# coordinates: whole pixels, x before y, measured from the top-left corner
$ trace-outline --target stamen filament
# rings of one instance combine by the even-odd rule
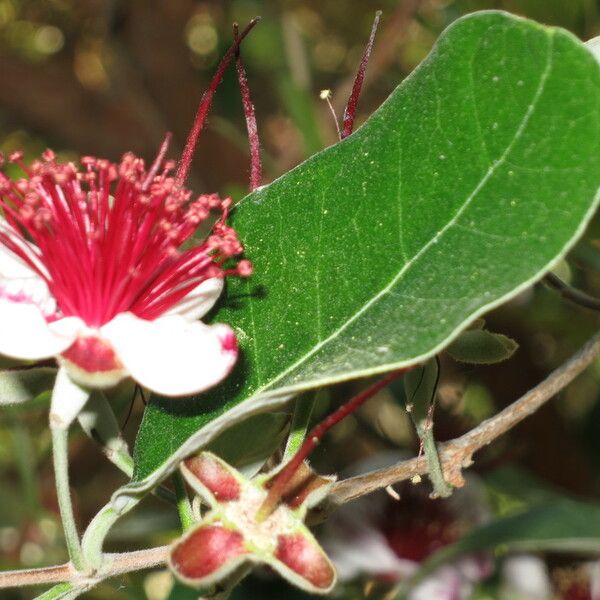
[[[185,145],[178,167],[175,179],[177,184],[182,185],[187,178],[197,143],[204,126],[209,111],[211,107],[213,97],[223,78],[225,72],[243,40],[258,22],[260,17],[253,18],[228,50],[221,60],[207,90],[202,97],[194,121],[193,125]]]

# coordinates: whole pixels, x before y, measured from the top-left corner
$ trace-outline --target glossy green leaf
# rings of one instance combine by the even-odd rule
[[[436,552],[423,564],[416,577],[418,581],[440,566],[465,554],[474,554],[484,551],[494,551],[499,548],[522,551],[551,551],[600,556],[600,506],[565,500],[539,506],[518,514],[496,519],[474,530],[457,542]]]
[[[516,341],[504,335],[490,332],[482,329],[476,329],[463,332],[446,348],[446,352],[454,359],[458,361],[473,364],[494,364],[509,359],[517,350],[519,346]]]
[[[542,276],[573,244],[594,211],[600,182],[600,68],[591,53],[569,33],[497,12],[473,14],[456,22],[443,34],[428,58],[405,80],[362,128],[340,143],[316,155],[286,175],[242,200],[232,218],[256,270],[252,279],[231,281],[215,320],[233,324],[243,353],[233,374],[216,390],[189,400],[154,399],[147,410],[136,444],[136,474],[128,492],[144,491],[175,466],[176,462],[246,415],[281,404],[278,397],[352,378],[372,375],[423,361],[441,350],[478,316],[517,294]]]
[[[230,465],[239,468],[264,460],[272,454],[282,442],[290,419],[289,414],[280,412],[255,415],[244,421],[226,430],[208,445],[207,450],[217,455]]]

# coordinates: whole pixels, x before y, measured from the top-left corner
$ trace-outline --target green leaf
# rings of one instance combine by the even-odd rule
[[[44,393],[52,390],[56,376],[57,369],[49,367],[34,368],[17,370],[5,371],[0,372],[0,405],[19,404],[30,400],[34,400]]]
[[[479,330],[468,330],[463,332],[446,348],[446,352],[454,359],[458,361],[473,364],[494,364],[508,359],[515,353],[519,346],[516,341],[504,335],[490,332],[486,330],[477,329]]]
[[[234,372],[220,387],[192,400],[154,399],[147,410],[136,442],[136,471],[128,492],[142,493],[176,466],[179,460],[246,415],[281,405],[283,396],[353,378],[369,376],[423,361],[439,352],[478,316],[512,297],[540,278],[575,242],[596,208],[600,175],[600,67],[589,51],[569,33],[498,12],[483,12],[458,20],[443,34],[428,58],[405,80],[361,129],[340,143],[316,155],[292,171],[242,200],[231,218],[256,269],[250,280],[231,280],[216,320],[233,325],[243,353]]]
[[[453,560],[462,555],[489,550],[493,551],[501,547],[507,550],[532,551],[580,552],[586,554],[600,555],[600,506],[565,500],[539,506],[518,514],[496,519],[474,530],[457,542],[434,553],[422,566],[412,583],[422,579],[441,565]]]
[[[230,465],[239,468],[265,459],[274,452],[283,440],[287,425],[290,417],[287,413],[276,412],[255,415],[244,421],[226,430],[209,444],[207,449],[217,455]]]

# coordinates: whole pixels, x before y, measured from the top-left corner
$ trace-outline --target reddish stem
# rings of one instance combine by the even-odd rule
[[[250,190],[253,191],[261,185],[262,177],[262,168],[260,152],[260,142],[258,132],[255,110],[251,97],[245,69],[240,54],[239,44],[236,53],[236,67],[244,111],[249,141],[251,162],[250,179]],[[235,23],[233,28],[234,34],[234,41],[238,43],[239,33],[238,23]]]
[[[248,24],[231,46],[221,60],[208,88],[202,97],[190,132],[179,163],[176,175],[176,181],[179,185],[183,184],[188,175],[193,157],[199,137],[203,129],[209,111],[211,106],[213,97],[216,90],[222,81],[224,74],[232,59],[238,50],[241,43],[248,34],[260,19],[260,17],[255,17]]]
[[[347,105],[344,112],[343,125],[341,140],[347,137],[353,132],[354,123],[358,102],[362,87],[367,66],[373,46],[374,40],[381,16],[381,11],[377,11],[372,27],[368,43],[361,60]]]
[[[297,470],[323,437],[326,432],[358,408],[379,391],[408,372],[412,367],[392,372],[370,386],[344,404],[311,430],[300,449],[280,472],[274,477],[267,496],[260,508],[257,517],[259,521],[266,519],[278,505],[286,489],[287,485]]]

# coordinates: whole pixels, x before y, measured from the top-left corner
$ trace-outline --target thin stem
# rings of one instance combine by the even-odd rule
[[[177,508],[182,528],[184,532],[194,525],[195,520],[192,508],[183,478],[179,472],[175,472],[172,478],[174,484],[177,501]]]
[[[449,497],[452,493],[452,487],[446,482],[433,432],[433,418],[441,371],[439,357],[434,358],[422,366],[419,381],[410,398],[407,398],[406,408],[420,441],[419,456],[423,453],[427,461],[429,478],[433,486],[433,497]]]
[[[249,23],[223,57],[208,88],[202,97],[190,132],[180,160],[176,174],[176,182],[181,185],[187,179],[198,140],[202,131],[209,111],[211,106],[213,97],[223,78],[225,72],[241,43],[255,25],[259,21],[260,17],[255,17]]]
[[[596,311],[600,311],[600,299],[591,296],[582,291],[575,288],[569,285],[556,275],[550,272],[545,276],[543,281],[550,287],[558,291],[566,299],[585,308]]]
[[[357,72],[348,102],[344,112],[342,133],[341,134],[341,139],[348,137],[353,130],[357,107],[364,79],[365,73],[373,45],[375,36],[379,23],[381,15],[381,11],[377,11],[372,27],[371,33]]]
[[[394,381],[405,374],[410,369],[400,369],[390,373],[364,390],[349,401],[340,407],[319,424],[311,430],[300,449],[280,472],[275,476],[266,498],[258,511],[257,520],[261,521],[267,518],[278,505],[289,481],[300,466],[320,441],[326,432],[358,408],[367,400]]]
[[[165,564],[170,547],[162,546],[144,550],[124,553],[106,554],[107,564],[111,566],[100,575],[94,577],[78,572],[71,563],[56,566],[5,572],[0,574],[0,589],[4,589],[34,585],[38,585],[62,583],[78,586],[86,584],[92,587],[105,579],[127,573],[157,567]]]
[[[303,395],[296,399],[290,427],[290,432],[287,440],[283,458],[283,462],[290,460],[300,449],[305,440],[313,410],[316,403],[318,392]]]
[[[449,497],[452,493],[452,486],[446,482],[436,444],[433,433],[433,421],[426,421],[418,427],[418,433],[422,443],[423,450],[427,463],[429,477],[433,486],[434,491],[433,496],[442,498]]]
[[[235,52],[236,60],[236,67],[246,123],[250,150],[251,165],[250,178],[250,190],[253,191],[260,187],[262,179],[262,167],[260,149],[260,142],[258,133],[258,129],[254,105],[252,101],[246,73],[243,63],[241,59],[239,41],[239,28],[237,23],[234,23],[233,29],[234,35],[234,40],[238,45]]]
[[[334,123],[338,139],[338,140],[342,140],[342,135],[339,124],[337,116],[335,110],[331,101],[331,90],[325,89],[320,92],[320,98],[325,101],[328,106],[331,115]]]
[[[68,429],[57,427],[51,427],[54,470],[57,497],[69,556],[75,568],[81,571],[84,567],[84,561],[79,537],[72,507],[68,470]]]

